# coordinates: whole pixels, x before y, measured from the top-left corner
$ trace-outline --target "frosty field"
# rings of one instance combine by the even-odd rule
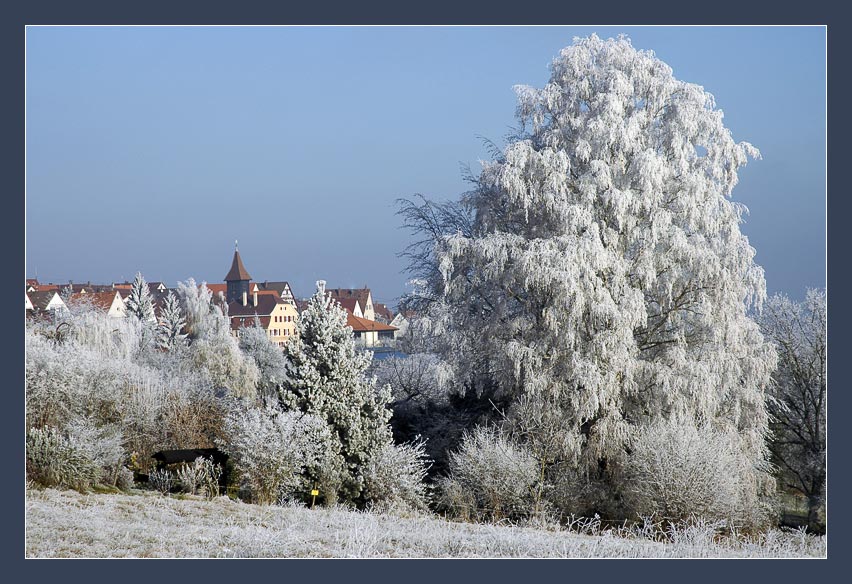
[[[92,494],[50,489],[27,491],[27,512],[26,555],[30,558],[69,557],[137,557],[148,558],[183,557],[238,558],[269,557],[330,558],[498,558],[508,557],[595,558],[618,557],[632,558],[757,557],[825,557],[825,539],[796,533],[774,531],[754,540],[743,539],[723,545],[711,541],[708,530],[683,530],[669,544],[636,537],[620,537],[610,530],[591,535],[522,527],[453,523],[433,516],[409,517],[357,512],[341,508],[331,509],[250,505],[221,497],[215,500],[167,498],[140,490],[132,494]]]

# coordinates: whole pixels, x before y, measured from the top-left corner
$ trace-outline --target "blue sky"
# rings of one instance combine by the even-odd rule
[[[551,59],[576,36],[628,34],[637,48],[654,50],[684,80],[702,85],[715,96],[735,139],[755,143],[764,157],[747,165],[732,198],[750,207],[744,228],[766,273],[768,290],[802,298],[806,287],[825,285],[825,36],[823,27],[393,27],[29,27],[27,31],[27,275],[46,281],[109,281],[131,278],[138,269],[150,280],[165,280],[170,286],[188,277],[220,283],[229,267],[236,238],[247,269],[256,280],[289,280],[298,296],[309,295],[317,278],[327,279],[331,287],[371,286],[375,299],[391,303],[406,290],[403,261],[395,256],[410,239],[395,213],[395,199],[421,193],[436,199],[453,198],[466,189],[459,166],[489,158],[479,136],[501,142],[515,122],[513,84],[544,85]]]

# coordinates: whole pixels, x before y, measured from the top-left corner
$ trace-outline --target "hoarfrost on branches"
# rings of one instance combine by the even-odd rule
[[[137,272],[131,287],[126,303],[128,316],[134,317],[144,323],[154,323],[156,320],[154,310],[153,300],[147,283],[141,273]]]
[[[800,493],[808,498],[808,528],[813,532],[824,532],[826,476],[827,307],[825,290],[809,289],[803,302],[794,302],[784,295],[775,295],[768,301],[761,315],[760,322],[766,336],[774,342],[779,356],[779,365],[774,375],[770,392],[772,399],[769,403],[773,434],[770,444],[773,460],[779,468],[783,487]]]
[[[187,337],[190,341],[189,354],[197,367],[206,371],[214,385],[228,388],[235,397],[254,399],[255,395],[259,372],[254,360],[242,353],[237,340],[231,333],[230,323],[226,314],[227,306],[224,302],[214,302],[212,293],[203,282],[199,287],[191,277],[184,283],[178,283],[178,293],[181,298],[185,312]]]
[[[523,395],[547,404],[561,421],[561,464],[576,464],[592,477],[610,477],[607,462],[620,455],[636,431],[665,419],[687,419],[738,435],[741,455],[755,475],[763,474],[768,423],[764,394],[775,363],[774,351],[746,311],[760,306],[766,297],[763,271],[754,261],[755,252],[739,228],[744,207],[728,199],[738,181],[738,169],[759,152],[748,143],[734,141],[712,96],[700,86],[675,79],[670,68],[648,51],[636,50],[627,38],[604,40],[592,35],[563,50],[551,65],[551,79],[543,88],[517,87],[520,131],[494,160],[485,164],[473,187],[456,206],[406,202],[401,211],[407,223],[425,238],[407,251],[416,275],[427,285],[414,300],[421,313],[419,328],[431,334],[433,348],[452,365],[460,387],[515,404]],[[508,416],[524,414],[510,406]]]
[[[368,380],[364,375],[370,364],[371,354],[357,350],[351,328],[346,325],[346,311],[325,292],[325,281],[318,281],[316,292],[297,321],[296,332],[284,349],[289,365],[288,380],[283,384],[280,399],[286,409],[304,412],[318,417],[328,423],[334,443],[333,449],[341,457],[344,474],[339,490],[341,498],[346,502],[363,502],[362,491],[364,487],[363,466],[382,446],[391,440],[388,422],[391,413],[385,406],[390,397],[384,389],[375,387],[373,380]],[[308,474],[320,473],[320,468]]]
[[[163,303],[160,319],[157,329],[157,334],[158,346],[163,349],[170,351],[185,344],[186,335],[183,331],[186,321],[183,315],[178,299],[171,290],[169,291]]]
[[[232,411],[225,420],[225,439],[220,442],[220,447],[233,456],[244,487],[249,489],[255,502],[264,503],[274,503],[294,497],[301,482],[300,476],[308,465],[322,462],[322,435],[325,428],[324,421],[314,416],[291,411],[285,412],[272,407]]]

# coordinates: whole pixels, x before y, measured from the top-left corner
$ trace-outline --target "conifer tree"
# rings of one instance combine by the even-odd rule
[[[127,302],[127,314],[136,318],[144,323],[151,323],[155,321],[154,306],[148,285],[141,273],[138,271],[132,284],[130,292]]]
[[[285,347],[284,352],[290,363],[289,379],[285,380],[279,397],[285,409],[297,410],[317,416],[329,425],[332,444],[329,450],[336,454],[337,468],[318,468],[309,471],[313,479],[331,484],[335,482],[330,476],[339,471],[338,493],[345,502],[361,503],[364,484],[364,465],[391,440],[388,422],[391,412],[384,406],[390,399],[375,388],[373,380],[366,379],[364,374],[372,359],[368,353],[357,351],[351,328],[346,325],[346,311],[325,293],[325,281],[318,281],[317,291],[297,321],[296,333]]]
[[[172,350],[176,347],[185,344],[186,334],[182,332],[186,322],[178,299],[170,290],[162,307],[160,320],[157,331],[158,335],[158,345],[162,348],[168,350]]]

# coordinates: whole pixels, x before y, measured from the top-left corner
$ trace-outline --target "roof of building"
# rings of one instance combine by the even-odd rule
[[[45,291],[59,291],[60,286],[52,283],[46,284],[40,284],[34,288],[38,291],[42,292]]]
[[[224,295],[227,294],[227,284],[211,284],[207,283],[206,286],[213,294],[213,297],[216,298],[220,292]]]
[[[291,287],[287,281],[264,281],[262,282],[257,282],[256,284],[261,291],[272,290],[276,291],[280,294],[286,289],[292,291]]]
[[[368,298],[370,297],[370,289],[365,287],[360,289],[327,288],[326,291],[328,293],[337,300],[341,300],[351,298],[357,299],[362,307],[362,310],[366,310],[368,302]]]
[[[348,312],[354,314],[356,305],[358,306],[361,313],[363,314],[363,307],[360,305],[358,300],[354,298],[342,298],[344,299],[335,300]]]
[[[274,291],[258,292],[257,297],[257,306],[253,305],[253,295],[249,294],[247,299],[247,303],[244,307],[241,301],[233,301],[228,304],[228,313],[230,317],[239,317],[259,315],[270,315],[277,305],[284,303]]]
[[[251,278],[243,264],[238,250],[235,250],[230,270],[224,279],[226,282],[250,280]]]
[[[389,323],[394,317],[393,312],[383,303],[374,302],[373,305],[376,316],[384,318]]]
[[[381,331],[392,331],[399,330],[395,327],[378,322],[363,318],[357,317],[347,311],[347,325],[352,327],[353,331],[358,332]]]
[[[117,296],[121,299],[121,295],[119,291],[113,291],[109,292],[98,292],[74,293],[69,297],[69,302],[74,303],[79,303],[84,302],[89,303],[93,306],[105,310],[110,310]]]
[[[58,293],[55,291],[51,290],[49,291],[41,291],[31,292],[27,294],[35,310],[46,310],[48,305]]]

